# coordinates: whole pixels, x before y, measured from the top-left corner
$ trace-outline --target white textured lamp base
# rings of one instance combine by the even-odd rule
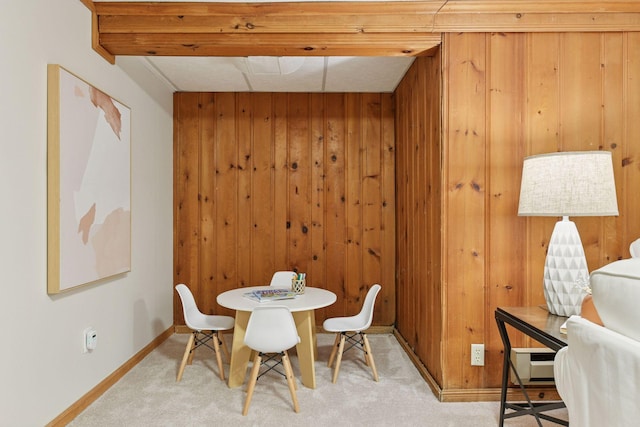
[[[579,315],[581,310],[581,304],[587,292],[581,287],[588,281],[589,274],[581,240],[575,223],[565,217],[562,221],[558,221],[554,228],[549,245],[544,268],[544,293],[548,309],[553,314],[564,316]]]

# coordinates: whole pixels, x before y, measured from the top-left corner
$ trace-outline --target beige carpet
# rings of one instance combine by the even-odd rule
[[[181,383],[174,381],[188,335],[174,335],[155,350],[73,421],[69,426],[276,426],[300,424],[306,426],[452,426],[494,427],[499,423],[499,402],[467,403],[441,403],[434,396],[393,335],[369,334],[371,345],[380,378],[380,382],[373,382],[369,368],[363,362],[359,352],[352,350],[345,353],[337,384],[331,384],[331,371],[326,365],[333,340],[333,335],[318,334],[319,359],[316,363],[317,388],[313,390],[305,387],[298,381],[299,414],[293,411],[286,380],[276,374],[265,375],[257,383],[249,413],[245,418],[241,414],[245,396],[244,387],[230,389],[219,379],[213,352],[205,348],[197,351],[193,365],[187,365]],[[527,416],[506,420],[505,426],[537,426],[534,417]],[[295,373],[299,377],[295,349],[290,354]],[[555,412],[566,419],[566,410]],[[224,364],[227,373],[230,366]],[[543,422],[545,426],[554,424]]]

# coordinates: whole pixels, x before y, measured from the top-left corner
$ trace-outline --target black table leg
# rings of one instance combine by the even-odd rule
[[[539,427],[542,427],[541,418],[565,426],[570,426],[567,421],[542,413],[542,412],[554,409],[565,408],[564,402],[540,403],[532,402],[522,381],[511,359],[511,346],[504,319],[496,315],[497,326],[504,346],[504,352],[502,382],[500,409],[500,417],[499,426],[504,427],[504,419],[525,415],[530,415],[534,416]],[[518,404],[506,402],[510,369],[514,372],[520,389],[526,399],[526,403]],[[505,413],[508,408],[516,412],[507,414]]]
[[[510,357],[511,347],[509,338],[507,334],[504,322],[496,318],[498,329],[503,342],[504,350],[503,368],[501,392],[500,409],[500,416],[499,427],[503,427],[504,423],[506,406],[506,401],[508,382],[508,377],[510,365]]]

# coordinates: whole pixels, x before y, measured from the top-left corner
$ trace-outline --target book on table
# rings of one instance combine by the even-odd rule
[[[269,289],[263,289],[245,293],[244,296],[250,299],[260,302],[274,301],[294,298],[298,295],[290,289],[278,288],[271,288]]]

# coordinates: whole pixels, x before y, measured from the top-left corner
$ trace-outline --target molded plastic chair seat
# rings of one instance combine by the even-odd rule
[[[254,357],[252,370],[248,386],[246,399],[242,414],[247,415],[257,379],[266,373],[272,370],[281,374],[286,378],[293,402],[295,412],[299,412],[299,406],[296,394],[296,386],[292,368],[286,351],[300,342],[293,316],[288,307],[268,305],[254,308],[247,325],[244,341],[247,346],[256,352]],[[268,367],[262,374],[258,375],[262,366]],[[278,365],[283,365],[284,373],[277,369]]]
[[[370,327],[372,322],[374,305],[377,295],[382,287],[378,284],[374,284],[369,290],[365,298],[361,311],[357,315],[348,317],[338,317],[326,319],[323,324],[323,329],[328,332],[336,332],[336,337],[332,351],[327,366],[332,367],[335,358],[335,366],[332,381],[334,384],[337,380],[341,361],[344,352],[354,347],[364,351],[365,363],[372,369],[374,381],[378,381],[379,379],[375,364],[368,339],[364,331]],[[345,342],[349,342],[349,346],[345,349]]]
[[[220,351],[220,343],[228,359],[230,358],[228,349],[222,335],[222,331],[234,328],[234,318],[229,316],[215,315],[208,315],[201,312],[198,308],[192,293],[186,285],[182,284],[177,284],[176,289],[182,302],[184,318],[187,327],[193,331],[189,338],[177,376],[177,383],[181,380],[185,366],[192,363],[193,358],[196,348],[203,345],[210,348],[215,351],[220,378],[224,381],[224,371]],[[210,340],[213,344],[213,348],[208,344]]]
[[[283,288],[291,288],[292,284],[292,278],[297,274],[293,271],[278,271],[273,274],[270,284],[272,286]]]

